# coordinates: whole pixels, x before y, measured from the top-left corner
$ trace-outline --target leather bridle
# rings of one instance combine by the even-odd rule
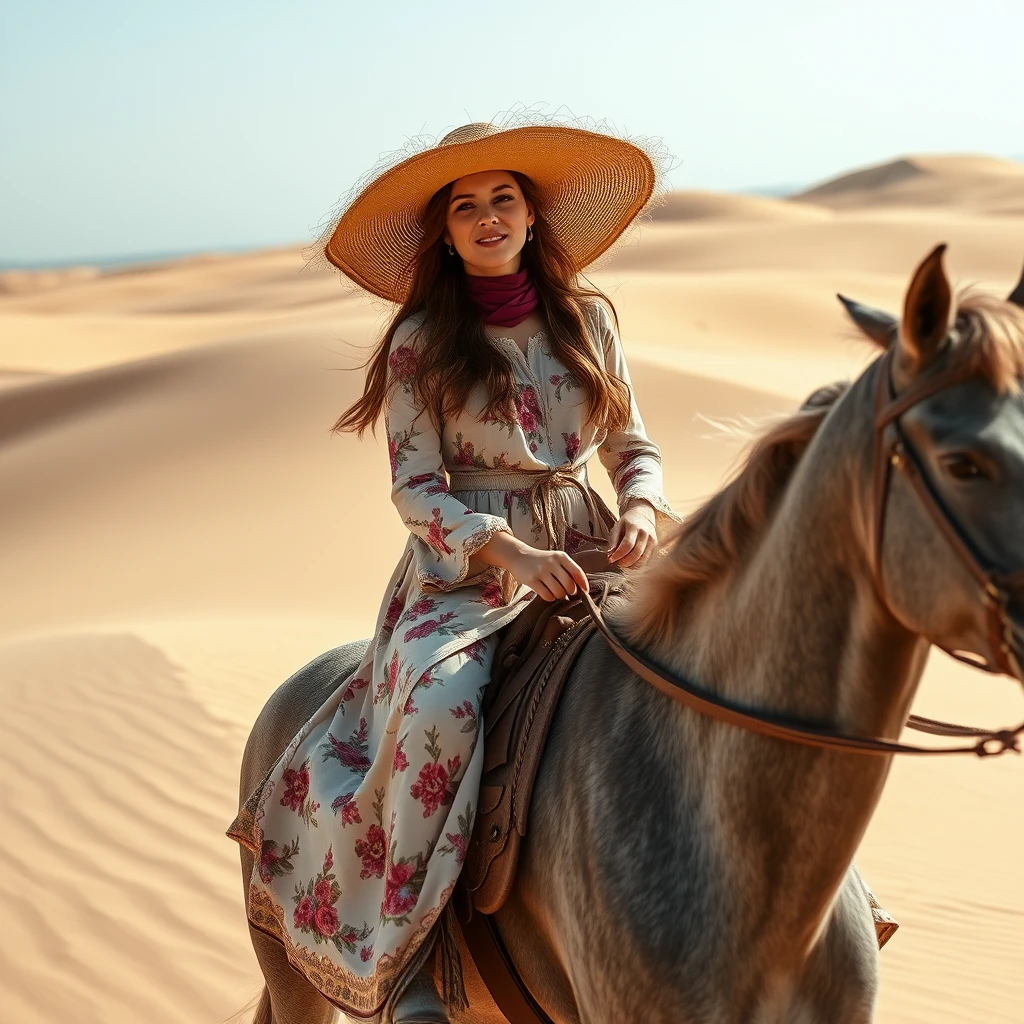
[[[1009,573],[997,571],[986,565],[960,524],[943,503],[900,424],[900,417],[919,403],[945,389],[964,382],[972,376],[967,368],[958,367],[925,379],[897,397],[892,378],[895,343],[878,359],[874,409],[872,574],[882,602],[886,603],[882,563],[885,516],[894,468],[903,473],[922,504],[979,587],[995,662],[937,645],[957,659],[990,672],[1004,673],[1024,682],[1008,607],[1014,592],[1024,590],[1024,569]],[[930,734],[976,740],[964,746],[922,747],[877,738],[849,735],[770,712],[753,712],[700,687],[653,663],[614,634],[589,592],[581,594],[596,625],[617,656],[638,675],[659,690],[696,711],[720,721],[766,736],[834,751],[877,755],[971,753],[981,757],[999,755],[1011,750],[1019,754],[1024,721],[1014,729],[993,731],[946,723],[911,715],[906,726]]]
[[[939,392],[970,380],[971,372],[965,365],[924,380],[897,397],[892,378],[894,344],[880,359],[875,395],[874,500],[872,568],[878,593],[885,604],[886,594],[882,564],[885,516],[893,469],[899,469],[911,485],[919,500],[962,563],[980,587],[980,598],[986,610],[989,640],[994,661],[952,650],[935,641],[931,641],[956,659],[989,672],[1003,673],[1024,682],[1020,661],[1014,647],[1014,632],[1008,609],[1014,591],[1024,590],[1024,568],[1012,574],[1000,572],[987,566],[966,532],[945,504],[928,476],[921,459],[907,438],[900,423],[900,417],[910,409]]]

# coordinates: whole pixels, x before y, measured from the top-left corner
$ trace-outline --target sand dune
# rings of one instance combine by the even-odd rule
[[[933,155],[909,157],[856,171],[828,181],[791,198],[837,209],[849,209],[879,206],[892,207],[921,207],[968,210],[989,215],[1024,216],[1024,164],[986,156]]]
[[[832,213],[823,207],[792,202],[788,200],[753,195],[731,194],[700,191],[678,191],[669,194],[663,203],[653,211],[652,219],[657,223],[702,221],[706,220],[718,223],[737,221],[749,223],[770,222],[813,222],[828,219]]]
[[[405,536],[389,500],[388,456],[377,439],[330,436],[328,427],[361,387],[359,373],[347,373],[381,324],[381,306],[303,268],[299,247],[233,256],[213,255],[109,273],[83,269],[0,274],[0,576],[0,755],[19,783],[0,789],[0,901],[6,926],[0,938],[0,1021],[24,1024],[73,1020],[86,1024],[216,1024],[248,1002],[260,983],[245,929],[235,847],[221,833],[233,811],[237,765],[248,727],[266,696],[284,677],[325,649],[370,633],[379,596]],[[999,175],[1012,184],[1014,169],[982,158],[914,158],[869,176],[860,171],[796,202],[694,193],[673,195],[655,220],[593,275],[617,303],[637,396],[650,433],[664,447],[667,496],[684,511],[716,488],[739,454],[713,424],[786,410],[817,385],[855,373],[873,354],[842,320],[836,290],[897,309],[911,268],[938,240],[949,241],[953,275],[1008,290],[1024,256],[1024,216],[999,215]],[[903,928],[883,954],[880,1022],[1017,1021],[1024,996],[1024,891],[1016,855],[1021,835],[1006,813],[1024,797],[1024,773],[1016,762],[898,763],[857,861]],[[922,713],[994,724],[1021,717],[1014,688],[935,657],[918,703]],[[595,460],[591,478],[609,501],[611,488]]]

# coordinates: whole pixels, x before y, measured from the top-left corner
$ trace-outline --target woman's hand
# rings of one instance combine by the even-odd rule
[[[637,563],[651,552],[657,542],[654,508],[648,503],[639,501],[626,509],[614,525],[610,533],[608,543],[608,561],[627,568]]]
[[[577,563],[564,551],[537,549],[516,538],[510,533],[503,532],[496,534],[476,552],[476,557],[485,564],[496,565],[509,571],[518,582],[526,586],[545,600],[552,601],[577,594],[577,590],[589,591],[589,585],[586,575]]]
[[[577,594],[577,590],[589,592],[589,584],[586,575],[577,563],[564,551],[527,548],[512,561],[509,568],[515,578],[547,601],[554,601]]]

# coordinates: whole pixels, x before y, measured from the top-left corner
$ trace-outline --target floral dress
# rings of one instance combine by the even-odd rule
[[[227,832],[256,855],[246,906],[251,924],[282,942],[291,964],[336,1005],[351,1016],[374,1016],[420,948],[454,888],[472,831],[483,758],[478,714],[500,630],[536,596],[505,571],[472,558],[497,532],[510,532],[533,546],[571,551],[605,542],[615,518],[587,482],[585,464],[595,450],[614,483],[620,512],[637,500],[653,505],[659,530],[679,518],[663,497],[660,448],[648,438],[634,400],[626,429],[609,434],[585,423],[584,391],[554,356],[542,332],[529,339],[526,354],[510,337],[493,340],[507,351],[517,379],[516,418],[508,423],[482,417],[485,395],[479,386],[460,415],[444,425],[440,434],[412,400],[420,321],[414,317],[400,325],[390,349],[389,370],[397,385],[386,412],[394,503],[411,534],[388,584],[364,660],[298,733]],[[621,345],[605,305],[595,302],[585,308],[590,336],[607,370],[630,383]]]

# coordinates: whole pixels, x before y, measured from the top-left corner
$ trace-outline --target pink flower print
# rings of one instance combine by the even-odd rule
[[[391,467],[391,477],[393,482],[397,479],[399,466],[407,461],[409,452],[419,451],[412,442],[413,438],[419,435],[420,431],[409,429],[394,434],[389,437],[389,455]]]
[[[276,843],[270,842],[264,842],[261,853],[259,870],[262,881],[267,884],[271,883],[274,873],[274,866],[279,857],[276,847]]]
[[[459,832],[454,833],[446,831],[445,836],[449,843],[438,847],[438,851],[441,855],[455,853],[456,863],[461,864],[465,859],[472,830],[474,814],[472,804],[467,804],[465,813],[458,815]]]
[[[309,896],[302,896],[295,909],[293,917],[294,926],[299,929],[306,929],[311,925],[314,915],[314,904]]]
[[[620,492],[625,489],[634,478],[639,475],[641,471],[640,467],[633,467],[622,474],[618,482],[618,488]]]
[[[366,879],[373,877],[380,878],[384,877],[387,855],[387,836],[380,824],[371,824],[368,829],[365,838],[356,841],[354,849],[356,856],[361,857],[362,863],[361,878]]]
[[[456,773],[460,765],[460,758],[457,754],[456,757],[448,761],[447,767],[439,762],[429,762],[422,767],[417,780],[410,788],[410,793],[413,798],[420,801],[424,808],[423,817],[428,817],[435,813],[442,804],[450,803],[451,797],[448,791],[450,778]]]
[[[362,962],[369,962],[373,956],[373,946],[363,945],[360,950],[360,958]]]
[[[531,386],[526,386],[520,392],[517,398],[517,419],[527,434],[533,433],[537,430],[538,424],[542,423],[543,419],[536,393]]]
[[[286,806],[293,811],[299,812],[308,794],[310,779],[307,763],[303,763],[299,770],[286,769],[283,775],[283,781],[286,787],[285,792],[280,801],[281,805]]]
[[[330,905],[322,905],[316,908],[314,916],[314,925],[317,931],[321,935],[328,938],[334,935],[338,929],[339,920],[336,909]]]
[[[505,508],[511,512],[514,503],[521,514],[526,515],[530,514],[530,505],[529,501],[530,489],[526,488],[504,492],[503,503]]]
[[[396,746],[393,763],[392,775],[405,771],[409,766],[408,758],[403,749],[402,745],[404,741],[400,741]]]
[[[374,705],[386,701],[390,702],[396,688],[401,665],[398,650],[395,650],[387,666],[384,677],[378,685],[373,700]]]
[[[421,675],[417,681],[416,686],[419,688],[427,688],[440,681],[440,677],[433,675],[436,670],[436,666],[432,666]]]
[[[446,537],[454,531],[450,528],[444,527],[440,508],[432,508],[432,520],[428,527],[427,543],[435,550],[442,554],[453,554],[455,550],[446,543]]]
[[[356,800],[348,800],[341,809],[340,821],[343,827],[350,824],[360,824],[362,820]]]
[[[424,489],[424,495],[435,496],[439,494],[445,494],[449,493],[449,486],[447,481],[434,473],[435,482]]]
[[[486,641],[482,639],[478,639],[464,648],[462,652],[465,656],[481,665],[484,665],[484,652],[486,649]]]
[[[581,439],[575,431],[570,433],[563,432],[562,435],[565,445],[566,455],[568,461],[573,462],[579,453],[581,444]]]
[[[417,371],[417,356],[413,349],[403,345],[392,352],[388,360],[390,368],[395,377],[406,390],[415,378]]]
[[[335,797],[331,804],[331,809],[336,815],[340,810],[343,814],[347,806],[352,803],[352,798],[356,795],[353,793],[344,793],[339,797]]]
[[[457,719],[476,718],[476,714],[470,701],[465,699],[460,706],[455,708],[449,709],[451,714]]]
[[[330,846],[324,859],[323,869],[323,873],[326,874],[330,871],[333,866],[333,846]]]
[[[363,752],[329,734],[328,739],[338,760],[346,767],[362,772],[368,771],[371,766],[371,762]]]
[[[382,626],[383,630],[389,632],[393,631],[403,611],[403,604],[401,598],[393,597],[390,602]]]
[[[483,586],[479,600],[494,609],[503,606],[502,586],[497,580],[491,580]]]
[[[403,708],[403,714],[406,716],[414,715],[418,713],[418,709],[414,703],[414,694],[410,694]]]
[[[449,709],[454,718],[465,721],[460,732],[467,733],[472,733],[476,731],[477,727],[477,715],[473,706],[469,700],[465,700],[458,707]]]
[[[332,888],[331,882],[323,877],[315,883],[313,895],[318,904],[331,904]]]
[[[413,863],[390,864],[387,875],[385,893],[382,905],[382,912],[389,917],[401,917],[407,914],[415,907],[418,897],[418,892],[412,884],[416,869]]]
[[[455,853],[456,863],[461,864],[464,862],[467,851],[467,843],[466,839],[463,835],[456,833],[447,833],[446,831],[445,835]]]
[[[549,377],[549,383],[555,387],[554,397],[558,402],[562,402],[562,390],[570,391],[580,386],[574,375],[570,372],[566,372],[565,374],[561,375],[554,374]]]
[[[449,635],[459,630],[459,624],[449,625],[456,616],[456,611],[451,610],[442,614],[437,618],[431,618],[410,628],[403,636],[403,642],[408,643],[412,640],[425,638],[437,632],[443,635]]]
[[[638,457],[649,453],[645,449],[639,448],[633,448],[618,453],[619,463],[620,467]]]
[[[281,849],[274,840],[264,840],[261,846],[259,862],[259,872],[261,880],[268,885],[275,876],[280,877],[293,871],[294,867],[292,859],[299,851],[299,840],[297,839],[291,844],[286,844]]]
[[[312,923],[315,911],[315,904],[309,896],[303,896],[300,900],[294,911],[293,920],[295,927],[301,929],[307,929]]]
[[[366,718],[361,718],[359,726],[352,734],[348,742],[341,741],[331,733],[327,734],[328,744],[323,744],[320,748],[323,752],[323,759],[334,758],[338,759],[344,767],[348,768],[354,772],[365,775],[371,766],[371,762],[367,756],[368,748],[367,733],[369,729]]]
[[[347,687],[342,697],[342,713],[344,713],[344,704],[354,699],[357,692],[365,688],[368,684],[370,680],[363,678],[358,678],[353,680]]]
[[[460,431],[455,438],[455,453],[452,457],[453,464],[462,467],[486,467],[486,464],[481,457],[476,456],[474,442],[467,440],[463,441],[463,436]]]
[[[423,615],[433,612],[438,606],[438,602],[431,598],[427,597],[418,599],[409,609],[403,621],[413,621]]]

